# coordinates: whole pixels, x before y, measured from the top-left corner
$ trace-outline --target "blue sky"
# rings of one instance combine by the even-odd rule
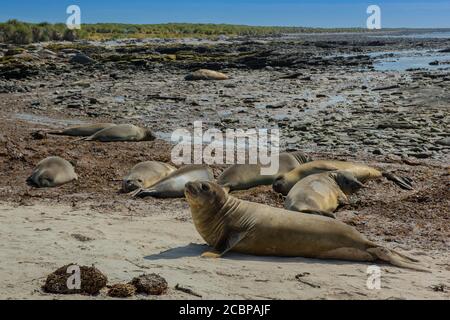
[[[370,1],[358,0],[225,0],[218,1],[212,0],[167,0],[163,1],[147,0],[126,1],[112,0],[67,0],[0,0],[0,21],[5,21],[12,18],[30,22],[65,22],[67,17],[66,10],[68,5],[75,4],[80,6],[82,15],[82,23],[109,22],[136,23],[155,23],[178,22],[207,23],[222,23],[256,25],[302,26],[315,27],[365,27],[367,16],[366,9],[369,4],[378,4],[381,8],[382,27],[450,27],[450,0],[389,0],[374,0]]]

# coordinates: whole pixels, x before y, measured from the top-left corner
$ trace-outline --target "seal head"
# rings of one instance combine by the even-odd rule
[[[366,188],[365,187],[361,182],[356,179],[354,175],[350,172],[342,171],[331,172],[330,176],[334,177],[334,178],[336,182],[344,193],[348,195],[355,193],[362,188]]]

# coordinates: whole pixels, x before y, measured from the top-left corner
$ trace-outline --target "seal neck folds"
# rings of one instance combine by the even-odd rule
[[[248,219],[244,216],[236,217],[235,214],[240,205],[240,201],[232,196],[226,195],[224,201],[221,203],[215,203],[210,207],[205,207],[192,209],[192,214],[194,223],[197,230],[207,244],[222,252],[227,251],[230,247],[228,243],[229,241],[230,235],[238,233],[247,232],[251,230],[254,224],[253,219]]]

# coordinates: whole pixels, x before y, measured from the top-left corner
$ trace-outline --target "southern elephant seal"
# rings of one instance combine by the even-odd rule
[[[72,127],[58,131],[51,131],[47,132],[48,134],[57,135],[70,136],[87,137],[92,135],[99,131],[110,127],[115,126],[115,124],[111,123],[99,123],[95,124],[91,124]]]
[[[272,207],[266,205],[240,200],[228,194],[217,184],[206,181],[198,181],[186,184],[185,194],[190,207],[195,227],[206,243],[214,248],[216,252],[206,252],[201,256],[208,257],[219,257],[231,250],[245,254],[279,256],[295,256],[312,258],[350,260],[355,261],[370,261],[381,260],[386,261],[396,266],[425,271],[415,260],[389,249],[380,246],[368,240],[354,228],[334,219],[317,215],[305,214]]]
[[[351,162],[343,161],[315,160],[299,166],[289,172],[280,175],[274,180],[273,187],[274,191],[278,192],[286,196],[290,190],[298,181],[312,174],[329,171],[344,170],[351,172],[357,180],[363,183],[369,180],[376,179],[384,177],[392,181],[403,189],[412,190],[411,180],[408,178],[402,178],[388,172],[384,172],[368,166],[367,165]]]
[[[169,164],[157,161],[146,161],[136,164],[130,171],[123,179],[122,188],[122,192],[130,192],[142,188],[148,188],[152,186],[165,177],[177,169]]]
[[[279,168],[277,173],[273,175],[261,175],[261,166],[257,164],[236,164],[231,166],[224,170],[217,180],[218,184],[222,186],[228,191],[239,190],[243,190],[262,185],[269,185],[273,183],[278,175],[289,172],[300,165],[313,160],[310,157],[300,151],[289,153],[279,153]]]
[[[44,159],[39,162],[34,169],[31,175],[26,181],[30,184],[39,187],[55,187],[78,179],[78,177],[74,170],[72,164],[66,160],[56,156],[52,156]]]
[[[226,75],[220,72],[206,69],[200,69],[196,71],[189,74],[185,77],[185,80],[191,81],[200,80],[226,80],[230,78]]]
[[[364,186],[350,172],[344,171],[331,171],[311,175],[297,182],[287,195],[284,204],[284,208],[288,210],[322,215],[334,218],[333,213],[339,205],[348,204],[348,200],[347,196],[357,191]]]
[[[140,189],[133,195],[141,198],[149,196],[160,198],[180,198],[184,197],[184,191],[186,183],[190,182],[203,180],[208,181],[212,181],[214,177],[212,170],[208,166],[202,165],[187,165],[173,172],[148,189]]]
[[[151,141],[155,139],[155,137],[152,132],[148,129],[129,124],[121,124],[106,128],[97,132],[90,136],[85,138],[81,138],[80,140],[91,141],[110,142],[129,141]]]

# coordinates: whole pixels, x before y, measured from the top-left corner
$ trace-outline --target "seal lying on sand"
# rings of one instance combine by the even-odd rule
[[[179,198],[184,197],[184,190],[186,183],[190,182],[203,180],[208,181],[212,181],[214,178],[212,170],[208,166],[202,165],[188,165],[173,172],[150,188],[138,190],[134,195],[141,198],[149,196],[160,198]]]
[[[297,182],[288,194],[283,207],[289,210],[322,215],[334,218],[333,213],[339,205],[348,203],[347,195],[354,193],[364,186],[350,172],[344,171],[332,171],[311,175]]]
[[[411,180],[408,178],[401,178],[391,173],[383,172],[365,165],[351,162],[341,161],[316,160],[299,166],[287,173],[282,174],[275,179],[273,186],[274,191],[278,192],[286,196],[293,186],[300,180],[312,174],[329,171],[344,170],[351,172],[358,181],[365,183],[366,181],[383,177],[394,182],[403,189],[412,190]]]
[[[257,255],[288,256],[295,256],[311,258],[351,260],[356,261],[374,261],[378,259],[388,262],[396,266],[425,271],[415,260],[389,249],[380,246],[368,240],[354,228],[339,221],[321,216],[294,212],[261,204],[240,200],[228,194],[217,184],[205,181],[186,183],[185,194],[190,207],[195,227],[204,240],[218,252],[204,252],[203,257],[220,257],[230,250],[242,253]]]
[[[95,124],[91,124],[73,127],[58,131],[53,131],[47,132],[48,134],[57,135],[72,136],[87,137],[92,135],[99,131],[110,127],[115,126],[115,124],[111,123],[99,123]]]
[[[80,140],[91,141],[112,142],[125,141],[151,141],[155,139],[155,137],[152,132],[148,129],[129,124],[121,124],[117,125],[103,129],[90,136],[85,138],[81,138]]]
[[[130,192],[140,188],[148,188],[152,186],[165,177],[177,169],[169,164],[157,161],[148,161],[139,163],[132,168],[128,174],[123,180],[122,187],[122,192]]]
[[[185,80],[191,81],[198,80],[226,80],[230,78],[226,75],[220,72],[215,71],[206,69],[200,69],[196,71],[189,74],[185,77]]]
[[[52,156],[44,159],[37,164],[31,175],[26,181],[30,184],[39,187],[55,187],[69,182],[78,179],[78,178],[71,163],[66,160],[56,156]]]
[[[277,174],[273,175],[261,175],[261,166],[256,164],[239,164],[233,165],[223,171],[221,175],[219,176],[217,181],[219,185],[223,186],[228,191],[239,190],[243,190],[262,185],[271,185],[279,175],[290,171],[302,164],[313,160],[310,157],[301,152],[297,151],[298,152],[286,153],[279,153],[279,168]]]

